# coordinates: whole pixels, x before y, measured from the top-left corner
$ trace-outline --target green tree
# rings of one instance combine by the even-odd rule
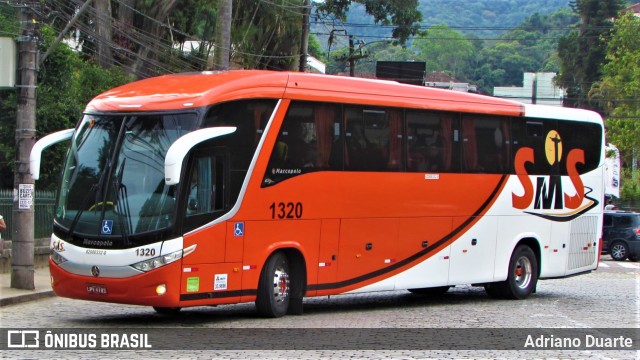
[[[479,67],[477,68],[473,78],[476,81],[482,92],[492,93],[495,86],[522,86],[523,74],[525,72],[538,70],[538,66],[533,58],[522,53],[522,46],[516,41],[506,41],[497,43],[496,45],[484,48],[480,53]]]
[[[451,29],[442,23],[422,33],[413,42],[413,48],[419,55],[418,60],[425,61],[426,65],[427,71],[443,71],[458,79],[466,79],[475,49],[474,44],[468,39],[458,32]]]
[[[640,69],[640,38],[637,34],[640,30],[640,19],[629,12],[616,21],[613,27],[610,39],[607,44],[605,62],[602,68],[602,80],[593,85],[590,92],[590,98],[598,103],[610,117],[606,120],[607,130],[607,140],[619,148],[622,156],[624,171],[621,191],[624,197],[640,199],[640,172],[638,168],[640,157]]]
[[[371,78],[375,77],[376,71],[377,61],[420,61],[416,53],[410,48],[403,47],[390,41],[376,41],[366,44],[360,44],[357,50],[357,55],[364,55],[365,57],[356,61],[355,76]],[[348,72],[348,62],[339,59],[346,59],[348,54],[348,49],[344,48],[340,50],[332,53],[332,57],[327,64],[327,72],[332,74]]]
[[[346,19],[346,15],[352,3],[358,3],[364,5],[366,13],[373,16],[375,24],[388,25],[395,25],[391,35],[396,39],[399,44],[404,44],[409,38],[417,33],[419,29],[419,23],[422,19],[422,14],[418,9],[419,4],[418,0],[396,0],[392,1],[384,0],[326,0],[318,4],[317,11],[320,13],[334,15],[339,18]]]
[[[523,72],[558,72],[559,68],[557,53],[557,38],[569,32],[565,29],[578,22],[578,17],[567,9],[548,14],[535,13],[523,21],[519,26],[499,36],[495,42],[489,42],[485,45],[479,46],[479,42],[470,38],[476,46],[475,53],[479,55],[472,58],[472,64],[468,78],[479,86],[482,92],[493,93],[493,86],[522,86]]]
[[[80,117],[87,102],[96,95],[110,88],[131,80],[116,68],[107,70],[83,60],[80,53],[72,50],[65,43],[59,43],[39,68],[36,111],[36,129],[38,138],[61,129],[73,128]],[[13,184],[14,159],[15,155],[16,91],[3,89],[0,93],[0,103],[3,110],[0,114],[0,152],[5,157],[0,164],[0,188],[11,188]],[[53,189],[58,177],[65,151],[64,147],[54,147],[44,153],[43,164],[52,164],[41,169],[41,178],[38,182],[38,189]],[[52,28],[46,26],[40,29],[42,42],[40,46],[40,53],[46,51],[57,35]],[[0,32],[6,28],[0,20]]]
[[[250,0],[235,0],[234,5],[232,43],[235,47],[233,56],[235,62],[244,68],[253,69],[288,70],[292,70],[299,58],[302,21],[302,13],[301,9],[292,10],[293,4],[302,5],[304,1],[298,0],[293,2],[289,1],[287,6],[274,2],[258,2]]]
[[[580,16],[580,28],[561,38],[558,44],[558,53],[560,61],[560,72],[557,77],[559,85],[567,90],[567,96],[564,102],[564,106],[587,108],[601,111],[597,104],[589,101],[588,96],[591,86],[601,78],[601,67],[605,60],[606,46],[612,25],[611,21],[626,4],[625,0],[572,0],[570,4],[574,12]]]

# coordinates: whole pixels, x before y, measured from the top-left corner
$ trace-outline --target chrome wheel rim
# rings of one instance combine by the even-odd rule
[[[276,303],[280,303],[284,302],[288,299],[290,290],[289,281],[289,275],[286,268],[285,268],[284,264],[279,264],[276,268],[274,272],[273,293]]]
[[[528,257],[522,256],[517,261],[514,268],[514,277],[515,283],[518,288],[525,289],[530,285],[532,277],[532,263]]]

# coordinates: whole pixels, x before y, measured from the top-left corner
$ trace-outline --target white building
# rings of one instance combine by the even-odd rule
[[[523,87],[494,87],[494,96],[503,98],[512,99],[524,103],[532,103],[556,106],[562,106],[562,101],[565,94],[564,90],[558,87],[552,82],[557,73],[549,72],[540,72],[536,73],[524,73],[523,80]]]

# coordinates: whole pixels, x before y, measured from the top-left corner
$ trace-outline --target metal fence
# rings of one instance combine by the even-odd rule
[[[52,231],[53,219],[55,212],[55,208],[56,192],[52,191],[40,191],[36,190],[34,201],[34,239],[45,238],[49,238]],[[13,190],[2,189],[0,192],[0,213],[4,218],[8,229],[2,233],[3,240],[11,240],[13,232]]]

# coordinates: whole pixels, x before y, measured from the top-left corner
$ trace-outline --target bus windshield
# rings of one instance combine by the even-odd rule
[[[171,144],[179,137],[195,129],[197,120],[196,113],[182,114],[109,115],[85,115],[76,130],[63,171],[61,189],[56,208],[55,222],[70,233],[88,237],[107,236],[113,240],[122,239],[120,246],[126,246],[125,242],[134,241],[138,235],[165,229],[174,224],[175,210],[175,186],[166,186],[164,179],[164,157]]]

